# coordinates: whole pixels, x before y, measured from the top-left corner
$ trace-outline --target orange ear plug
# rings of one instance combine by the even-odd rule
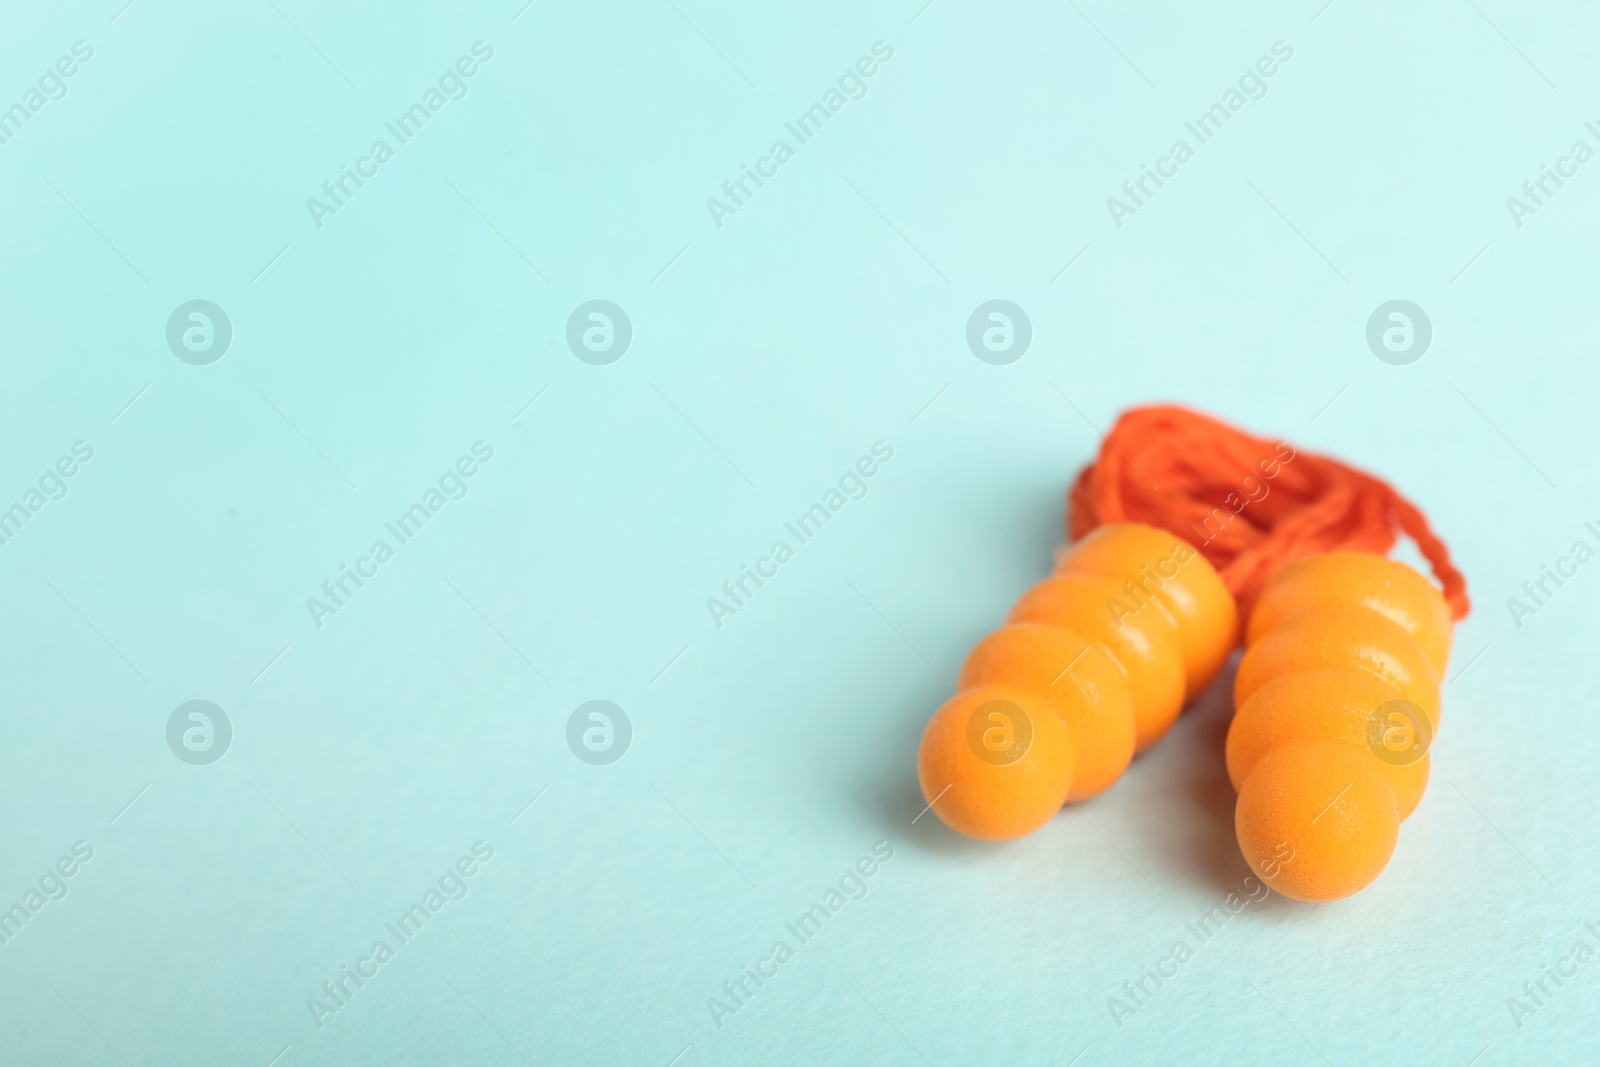
[[[1299,900],[1325,901],[1345,897],[1365,887],[1382,871],[1396,844],[1399,824],[1418,804],[1428,777],[1427,748],[1437,727],[1440,703],[1438,674],[1447,659],[1452,635],[1451,614],[1442,594],[1407,565],[1365,552],[1332,552],[1287,564],[1266,581],[1246,629],[1248,647],[1236,678],[1236,712],[1225,746],[1229,775],[1240,795],[1234,820],[1242,853],[1276,890]]]
[[[1153,526],[1123,522],[1113,527],[1099,527],[1066,549],[1058,564],[1056,574],[1080,573],[1123,579],[1124,596],[1131,610],[1140,611],[1149,600],[1178,642],[1183,663],[1186,699],[1191,699],[1215,677],[1236,643],[1236,603],[1219,575],[1189,543]]]
[[[1301,615],[1290,625],[1284,622],[1254,639],[1240,661],[1234,683],[1235,706],[1240,709],[1261,686],[1285,675],[1306,670],[1333,669],[1347,676],[1357,674],[1378,680],[1422,708],[1437,727],[1440,711],[1439,674],[1406,630],[1388,618],[1360,606],[1328,603],[1314,613]]]
[[[1156,406],[1125,411],[1069,491],[1068,546],[1052,576],[1022,594],[1002,627],[981,641],[967,658],[953,696],[928,723],[918,755],[919,782],[932,810],[959,832],[988,840],[1021,836],[1047,821],[1060,803],[1103,791],[1173,724],[1184,703],[1210,682],[1236,642],[1241,609],[1248,617],[1226,750],[1229,775],[1239,794],[1234,820],[1243,856],[1279,892],[1304,900],[1334,900],[1357,892],[1381,873],[1425,787],[1454,623],[1470,610],[1464,578],[1418,508],[1383,481],[1328,457],[1306,454],[1177,406]],[[1409,567],[1385,558],[1399,531],[1408,534],[1431,565],[1443,592]]]
[[[1117,780],[1135,755],[1165,734],[1188,696],[1207,685],[1227,655],[1238,628],[1235,603],[1211,565],[1186,541],[1150,527],[1129,523],[1106,527],[1066,550],[1056,574],[1023,593],[1003,626],[975,645],[959,675],[956,695],[939,709],[924,731],[918,761],[919,782],[930,806],[948,826],[970,836],[994,841],[1023,835],[1045,823],[1064,802],[1095,795]]]
[[[1271,887],[1288,896],[1305,901],[1327,901],[1349,896],[1369,884],[1386,866],[1397,841],[1399,820],[1392,792],[1381,778],[1370,772],[1371,756],[1349,746],[1328,742],[1300,742],[1282,747],[1263,759],[1241,789],[1236,812],[1236,826],[1241,850]]]
[[[1031,623],[1004,626],[983,638],[969,654],[956,683],[958,691],[990,683],[1011,686],[1041,698],[1076,741],[1071,780],[1063,788],[1067,801],[1094,795],[1110,786],[1128,766],[1135,751],[1135,722],[1132,700],[1123,670],[1102,645],[1092,643],[1071,629]]]
[[[1268,883],[1288,896],[1330,901],[1354,893],[1378,876],[1396,845],[1399,823],[1419,801],[1428,773],[1427,748],[1440,719],[1439,687],[1450,649],[1452,624],[1470,611],[1465,579],[1419,509],[1384,481],[1326,456],[1309,454],[1178,406],[1159,405],[1125,411],[1105,436],[1097,459],[1081,471],[1070,492],[1069,538],[1083,538],[1102,524],[1140,522],[1191,538],[1248,617],[1247,646],[1235,679],[1236,714],[1227,741],[1228,772],[1240,794],[1234,818],[1242,852]],[[1440,582],[1437,589],[1418,572],[1384,557],[1401,531],[1410,536]],[[1186,646],[1185,666],[1205,661],[1199,650]]]
[[[1181,654],[1170,630],[1153,610],[1119,618],[1114,613],[1121,599],[1121,586],[1112,578],[1069,574],[1050,577],[1023,593],[1007,617],[1008,623],[1035,623],[1077,630],[1105,650],[1119,666],[1130,694],[1137,735],[1135,748],[1141,752],[1165,734],[1177,717],[1184,701],[1184,679]]]
[[[1245,637],[1247,646],[1266,633],[1315,610],[1339,603],[1368,608],[1404,629],[1440,674],[1445,670],[1453,632],[1451,611],[1438,589],[1411,567],[1364,552],[1341,551],[1322,554],[1285,565],[1273,574],[1261,591],[1262,600],[1251,615]]]
[[[925,798],[948,826],[968,836],[984,840],[1004,840],[1024,835],[1044,824],[1059,810],[1073,775],[1074,750],[1071,734],[1049,709],[1034,696],[1008,687],[985,685],[960,691],[937,711],[924,732],[918,758],[918,772]]]

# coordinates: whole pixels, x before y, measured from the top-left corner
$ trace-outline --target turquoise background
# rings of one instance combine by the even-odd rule
[[[1599,122],[1592,9],[1490,0],[1211,5],[731,4],[672,2],[417,5],[110,1],[75,6],[6,4],[0,20],[0,107],[16,103],[79,40],[94,54],[0,151],[0,507],[10,507],[78,440],[95,454],[1,550],[0,907],[17,902],[80,840],[94,855],[0,952],[0,1060],[9,1064],[748,1064],[1594,1062],[1600,963],[1582,968],[1520,1025],[1507,1003],[1597,924],[1595,562],[1518,627],[1505,602],[1600,520],[1594,449],[1598,163],[1590,162],[1519,228],[1505,202]],[[960,840],[920,810],[914,746],[966,651],[1051,564],[1068,483],[1124,407],[1178,400],[1389,477],[1428,512],[1469,578],[1476,609],[1458,630],[1430,789],[1381,879],[1340,904],[1252,903],[1120,1027],[1107,1003],[1244,880],[1222,757],[1229,675],[1108,793],[1003,847]],[[879,440],[894,457],[737,615],[715,626],[705,604]],[[1138,213],[1115,226],[1105,204],[1279,40],[1294,56]],[[494,57],[320,229],[305,205],[478,40]],[[479,440],[494,458],[321,629],[305,606]],[[705,204],[881,40],[894,57],[720,229]],[[321,1027],[307,1005],[480,840],[494,858]],[[719,1027],[707,1005],[879,841],[894,851],[853,900]],[[1366,347],[1367,316],[1391,298],[1417,302],[1435,331],[1424,359],[1392,367]],[[166,746],[167,717],[193,698],[222,706],[235,732],[224,759],[191,767]],[[620,362],[590,366],[566,347],[567,317],[591,298],[625,308],[634,338]],[[224,359],[193,367],[166,346],[168,315],[194,298],[223,307],[235,333]],[[591,767],[567,748],[567,717],[592,698],[621,705],[634,733],[621,761]],[[1023,359],[994,367],[966,347],[967,316],[997,297],[1022,306],[1034,332]]]

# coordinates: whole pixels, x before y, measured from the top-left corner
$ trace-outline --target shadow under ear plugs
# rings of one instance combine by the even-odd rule
[[[1247,619],[1226,752],[1229,776],[1239,794],[1234,821],[1242,855],[1271,887],[1296,899],[1322,901],[1346,897],[1371,883],[1389,862],[1403,821],[1423,796],[1454,623],[1470,610],[1464,580],[1420,511],[1385,482],[1329,458],[1306,454],[1183,408],[1159,405],[1125,412],[1069,492],[1069,537],[1054,575],[1022,594],[1003,627],[978,642],[961,671],[956,695],[938,710],[923,735],[917,767],[923,794],[944,823],[969,836],[993,840],[1017,837],[1045,824],[1062,803],[1092,796],[1115,782],[1131,759],[1165,734],[1184,704],[1213,678],[1239,639],[1239,615]],[[1407,565],[1385,558],[1399,530],[1410,536],[1432,567],[1442,590]]]

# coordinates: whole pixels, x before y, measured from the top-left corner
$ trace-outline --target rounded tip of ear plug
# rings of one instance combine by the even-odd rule
[[[1394,792],[1368,751],[1339,743],[1306,741],[1288,744],[1269,753],[1255,766],[1241,788],[1235,814],[1236,831],[1243,856],[1271,889],[1296,900],[1326,902],[1349,896],[1369,885],[1385,868],[1397,843],[1400,819]]]
[[[962,834],[984,840],[1004,840],[1022,836],[1042,826],[1059,810],[1071,787],[1074,759],[1074,739],[1047,704],[1021,690],[995,685],[979,685],[956,694],[934,714],[923,734],[918,756],[918,778],[925,800],[944,823]]]

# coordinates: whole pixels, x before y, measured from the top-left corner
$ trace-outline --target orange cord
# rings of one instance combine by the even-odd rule
[[[1279,442],[1253,436],[1220,421],[1178,406],[1149,406],[1126,410],[1105,438],[1097,460],[1084,468],[1069,493],[1068,539],[1075,540],[1101,524],[1131,520],[1163,528],[1193,543],[1218,570],[1247,618],[1261,582],[1280,566],[1310,555],[1344,549],[1386,554],[1397,540],[1396,527],[1411,537],[1432,567],[1455,619],[1465,618],[1470,608],[1464,576],[1452,565],[1447,547],[1433,532],[1422,512],[1386,482],[1325,456],[1297,452]]]

